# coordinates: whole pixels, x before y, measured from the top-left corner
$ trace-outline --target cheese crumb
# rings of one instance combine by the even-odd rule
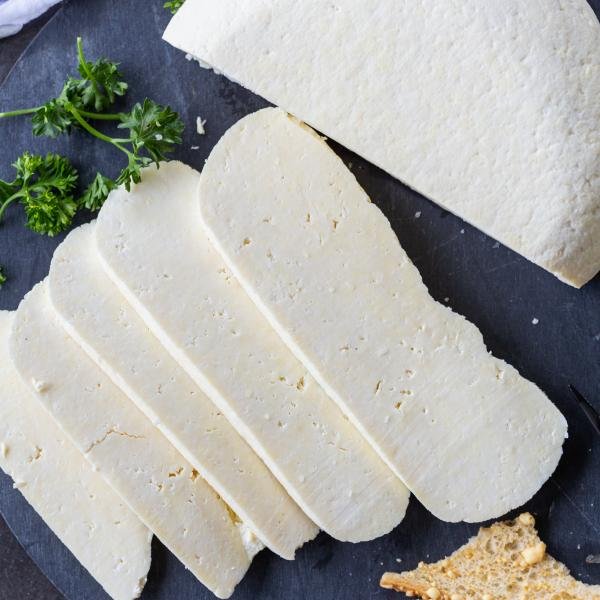
[[[464,234],[465,233],[465,229],[461,229],[460,232],[460,234]]]
[[[199,150],[200,147],[198,146],[191,146],[190,149],[193,150]]]
[[[32,378],[31,382],[36,392],[41,393],[42,393],[48,389],[48,385],[46,382]]]
[[[422,213],[421,211],[417,211],[414,216],[416,220],[420,218]]]
[[[541,542],[533,546],[525,549],[521,553],[525,561],[529,565],[533,565],[538,563],[542,561],[545,555],[546,549],[546,543]]]
[[[206,131],[205,130],[206,119],[203,120],[199,115],[196,120],[196,124],[197,132],[200,135],[205,135]]]
[[[534,317],[532,320],[532,324],[534,325],[538,325],[539,323],[539,319]]]

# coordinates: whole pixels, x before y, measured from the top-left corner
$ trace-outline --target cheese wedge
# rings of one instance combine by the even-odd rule
[[[516,370],[489,354],[476,327],[431,298],[419,274],[400,245],[386,217],[372,204],[353,176],[322,139],[278,109],[266,109],[241,120],[227,132],[210,155],[202,174],[199,195],[203,219],[211,238],[242,285],[286,343],[405,484],[433,514],[447,521],[481,521],[503,514],[527,501],[555,470],[567,429],[566,420],[535,385],[520,377]]]
[[[211,246],[201,226],[197,196],[199,174],[183,164],[174,162],[144,171],[143,182],[128,193],[122,190],[112,193],[99,216],[96,228],[97,248],[108,273],[157,336],[263,460],[292,497],[316,524],[336,539],[357,542],[384,535],[403,519],[408,499],[407,490],[378,457],[293,356],[228,271],[217,252]]]
[[[0,311],[0,376],[2,383],[0,394],[0,467],[14,480],[14,485],[74,556],[111,597],[117,600],[131,600],[139,597],[145,584],[151,560],[151,533],[91,466],[34,398],[29,390],[22,382],[9,357],[8,344],[14,313]]]
[[[498,2],[481,0],[302,0],[219,0],[187,0],[165,32],[164,39],[321,131],[571,285],[580,287],[600,271],[600,24],[586,0],[503,0]]]
[[[42,281],[25,297],[17,310],[10,339],[10,355],[22,379],[91,463],[146,525],[201,582],[220,598],[228,598],[249,567],[251,559],[244,546],[240,530],[230,509],[139,410],[125,397],[62,329],[48,299],[46,284]]]
[[[88,224],[73,230],[55,252],[48,279],[50,299],[64,328],[88,354],[188,460],[243,521],[270,549],[287,559],[293,559],[295,550],[316,535],[318,530],[293,501],[254,452],[248,446],[214,405],[170,356],[119,292],[105,273],[97,257],[94,230],[96,224]]]

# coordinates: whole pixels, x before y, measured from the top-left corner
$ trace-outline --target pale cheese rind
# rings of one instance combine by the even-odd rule
[[[22,379],[84,455],[144,523],[203,584],[219,597],[228,598],[252,562],[246,551],[238,528],[227,506],[152,424],[85,354],[61,327],[49,301],[46,284],[42,281],[23,299],[16,313],[10,339],[10,355]]]
[[[63,326],[87,353],[148,417],[236,513],[251,531],[272,550],[287,559],[293,559],[295,550],[316,535],[318,530],[293,501],[260,459],[243,440],[222,414],[167,352],[107,276],[97,256],[95,240],[95,224],[88,224],[75,229],[56,250],[51,265],[48,281],[50,299]]]
[[[14,313],[0,311],[0,376],[2,383],[0,398],[0,467],[14,480],[14,485],[74,556],[114,600],[131,600],[139,597],[143,589],[151,562],[151,533],[87,461],[35,399],[28,388],[23,384],[9,357],[8,344]]]
[[[173,162],[145,170],[142,182],[129,193],[119,190],[110,195],[96,223],[97,248],[108,273],[167,349],[200,386],[269,467],[295,501],[316,524],[339,540],[362,541],[386,534],[403,519],[408,500],[407,489],[382,462],[281,341],[232,276],[202,230],[197,199],[199,174],[181,163]]]
[[[262,0],[256,3],[245,0],[188,0],[166,29],[164,39],[331,137],[571,285],[581,287],[600,270],[600,23],[586,0],[503,0],[498,2],[430,0]]]
[[[198,198],[204,222],[211,238],[243,286],[288,345],[419,500],[435,515],[447,521],[481,521],[501,515],[529,500],[553,472],[560,458],[567,427],[564,417],[535,385],[521,377],[514,368],[489,354],[478,328],[431,298],[416,269],[403,250],[387,219],[365,194],[350,171],[319,136],[278,109],[265,109],[243,119],[229,130],[214,149],[203,170]]]

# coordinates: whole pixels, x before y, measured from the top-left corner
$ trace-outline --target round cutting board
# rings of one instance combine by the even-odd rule
[[[559,407],[569,421],[570,433],[558,471],[526,507],[536,515],[539,528],[553,555],[565,562],[576,576],[589,583],[600,583],[600,565],[586,564],[586,555],[600,553],[600,439],[570,395],[567,384],[574,383],[600,410],[600,277],[578,292],[426,200],[360,158],[331,143],[364,187],[390,220],[403,246],[418,267],[432,295],[479,326],[491,351],[516,366],[523,375],[537,383]],[[0,109],[34,106],[59,92],[66,75],[75,71],[75,38],[82,34],[89,59],[105,56],[119,61],[130,85],[129,102],[149,97],[175,107],[186,123],[184,143],[174,156],[199,169],[222,134],[241,117],[267,105],[265,101],[195,63],[160,40],[169,17],[160,0],[74,0],[64,5],[27,50],[0,89]],[[478,530],[476,525],[443,523],[432,516],[412,498],[406,519],[390,534],[376,541],[354,545],[339,543],[323,534],[298,552],[297,560],[288,563],[267,551],[260,553],[233,597],[237,599],[323,600],[397,597],[377,587],[383,571],[414,568],[419,560],[436,560],[456,549]],[[68,600],[107,598],[2,474],[0,478],[0,511],[22,545]],[[24,229],[22,212],[13,206],[0,230],[0,260],[10,279],[0,292],[0,308],[14,310],[25,293],[47,274],[53,250],[64,236],[45,238]],[[41,152],[52,150],[69,155],[86,180],[97,168],[114,175],[121,159],[118,152],[77,132],[59,140],[34,139],[27,118],[0,122],[0,178],[11,178],[10,164],[25,150]],[[213,597],[155,539],[151,572],[144,600],[165,600]],[[196,134],[196,117],[206,118],[206,136]],[[481,481],[479,485],[494,486],[494,481]],[[600,2],[594,1],[594,9],[600,14]],[[93,217],[83,215],[79,222]]]

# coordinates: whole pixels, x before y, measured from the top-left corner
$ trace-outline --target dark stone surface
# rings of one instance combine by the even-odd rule
[[[585,564],[586,555],[600,553],[600,440],[566,388],[572,382],[600,409],[600,277],[578,292],[424,199],[358,157],[332,144],[391,222],[403,246],[419,268],[432,294],[479,326],[490,349],[538,384],[564,413],[570,424],[570,436],[558,471],[526,507],[537,515],[540,530],[552,553],[584,581],[600,583],[600,566]],[[89,57],[106,55],[122,62],[122,68],[131,84],[130,99],[138,99],[146,95],[170,104],[181,114],[187,126],[183,145],[175,156],[199,169],[221,134],[242,116],[266,105],[264,101],[214,73],[202,70],[159,39],[168,18],[159,0],[79,0],[68,4],[30,48],[0,90],[0,105],[31,105],[59,91],[64,76],[73,69],[75,34],[83,34]],[[421,559],[436,559],[454,550],[478,529],[476,525],[442,523],[434,518],[413,498],[405,521],[391,534],[373,542],[354,545],[337,543],[324,534],[299,552],[296,562],[284,562],[266,551],[260,554],[233,598],[240,600],[308,599],[315,600],[394,598],[395,594],[378,589],[377,583],[382,571],[413,567]],[[70,600],[106,598],[37,518],[3,476],[0,480],[0,510],[32,557]],[[11,279],[0,294],[0,308],[13,309],[32,285],[46,275],[52,252],[62,238],[44,239],[23,228],[21,211],[14,207],[0,231],[0,257]],[[115,151],[76,132],[70,137],[57,140],[33,140],[26,119],[0,123],[0,178],[9,176],[9,163],[24,149],[61,151],[73,159],[86,178],[98,166],[113,175],[117,170]],[[152,574],[144,598],[166,600],[211,597],[160,544],[155,543]],[[207,135],[199,138],[194,131],[197,115],[207,119]],[[600,15],[600,0],[594,0],[593,6]]]

